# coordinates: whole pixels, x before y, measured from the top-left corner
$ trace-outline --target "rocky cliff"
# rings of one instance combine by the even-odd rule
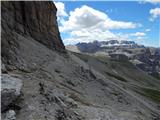
[[[25,37],[25,38],[29,37],[43,44],[49,48],[55,50],[53,49],[59,50],[64,49],[64,46],[62,42],[58,28],[56,13],[57,10],[55,6],[52,1],[42,2],[31,2],[27,1],[15,2],[7,2],[3,1],[1,7],[1,11],[2,37],[2,60],[6,62],[10,62],[11,63],[16,62],[18,51],[17,49],[19,45],[17,41],[20,41],[20,36]]]
[[[2,2],[2,73],[1,77],[2,83],[1,93],[2,97],[2,120],[141,120],[160,120],[160,110],[159,106],[160,100],[160,81],[150,76],[138,69],[132,64],[126,61],[115,61],[106,57],[96,56],[98,57],[81,54],[76,54],[65,50],[60,38],[55,16],[56,8],[52,2]]]

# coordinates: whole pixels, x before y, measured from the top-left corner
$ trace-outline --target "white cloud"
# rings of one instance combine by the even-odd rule
[[[148,3],[156,4],[160,3],[160,0],[145,0],[145,2],[150,2]]]
[[[133,34],[131,34],[131,36],[142,37],[146,35],[145,33],[141,32],[137,32]]]
[[[55,5],[57,9],[57,14],[58,20],[63,19],[63,17],[67,17],[68,15],[65,10],[65,6],[64,3],[60,2],[54,2]]]
[[[151,18],[150,16],[150,21],[154,21],[159,15],[160,17],[160,8],[155,8],[150,10]]]
[[[115,40],[117,36],[111,32],[107,30],[105,31],[101,31],[100,29],[96,29],[91,31],[87,29],[81,29],[83,30],[79,30],[73,31],[71,33],[71,37],[63,40],[66,44],[74,44],[80,42],[93,42],[94,40],[103,41],[115,38]]]
[[[98,10],[96,10],[88,6],[85,5],[80,8],[76,8],[75,10],[70,12],[70,15],[68,20],[64,22],[63,26],[61,26],[61,31],[73,30],[84,29],[95,29],[100,28],[104,30],[113,29],[126,29],[135,28],[141,25],[139,24],[130,22],[118,21],[113,20],[108,17],[108,15]]]
[[[135,32],[137,33],[133,33],[129,34],[129,37],[134,37],[133,40],[136,41],[145,40],[147,38],[146,33],[142,32]],[[149,30],[151,29],[147,29],[144,31]]]
[[[60,32],[66,33],[70,33],[70,37],[67,38],[63,40],[65,44],[74,44],[80,42],[91,42],[95,40],[103,41],[108,40],[114,39],[123,40],[127,40],[129,36],[128,35],[120,34],[115,34],[110,31],[112,29],[131,29],[142,26],[138,23],[119,21],[113,20],[105,13],[85,5],[83,5],[83,6],[74,10],[70,12],[67,20],[62,22],[60,28],[59,26]]]
[[[140,36],[136,38],[135,41],[144,41],[148,39],[148,37],[146,36]]]
[[[71,32],[71,36],[68,38],[63,40],[65,44],[66,45],[71,44],[75,44],[79,42],[87,42],[85,43],[96,41],[94,40],[102,41],[106,41],[115,39],[120,41],[123,40],[130,40],[129,36],[130,38],[130,35],[129,34],[117,33],[116,34],[111,32],[112,31],[108,31],[110,30],[103,31],[99,29],[97,29],[90,31],[86,29],[82,29],[84,30],[73,31]]]
[[[156,5],[160,3],[160,0],[142,0],[137,2],[139,2],[139,4],[143,4],[150,3]]]
[[[143,40],[145,38],[143,37],[137,37],[137,40]]]
[[[150,29],[145,29],[146,32],[150,32],[152,30]]]

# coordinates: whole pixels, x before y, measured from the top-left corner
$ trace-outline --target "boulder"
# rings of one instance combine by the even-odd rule
[[[2,61],[1,64],[1,71],[2,73],[6,73],[7,71],[5,65],[5,63],[4,65]]]
[[[16,112],[13,110],[9,110],[6,112],[5,119],[3,120],[16,120]]]
[[[20,79],[16,78],[13,77],[7,74],[2,74],[1,77],[1,84],[2,82],[1,91],[1,109],[3,112],[6,108],[7,110],[8,105],[9,105],[14,102],[21,93],[22,83],[22,81]]]

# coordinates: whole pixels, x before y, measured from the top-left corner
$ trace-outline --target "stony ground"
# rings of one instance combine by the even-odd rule
[[[2,38],[2,73],[1,77],[2,83],[2,87],[1,91],[2,95],[2,120],[160,120],[160,81],[157,79],[152,77],[140,70],[132,64],[128,62],[111,60],[102,56],[97,56],[97,57],[69,52],[65,49],[60,36],[56,19],[56,8],[52,1],[42,2],[27,2],[2,2],[1,10]]]
[[[22,80],[23,83],[22,92],[20,96],[15,102],[10,109],[13,109],[15,112],[17,120],[46,120],[92,120],[141,120],[139,119],[146,120],[158,120],[159,113],[158,104],[160,103],[153,101],[154,100],[137,93],[140,91],[142,91],[138,85],[144,88],[149,87],[153,89],[159,90],[160,81],[157,80],[151,77],[129,64],[125,68],[125,65],[117,66],[121,64],[114,63],[114,67],[111,62],[107,61],[112,68],[108,66],[104,62],[102,58],[98,59],[90,56],[82,55],[75,55],[74,53],[66,52],[57,52],[49,49],[43,45],[32,39],[27,40],[22,36],[19,43],[20,45],[20,54],[18,55],[23,61],[22,65],[17,64],[20,68],[19,70],[15,69],[16,70],[7,71],[9,75],[15,78]],[[118,75],[122,74],[121,72],[128,69],[128,74],[123,73],[121,77],[117,77],[116,71]],[[137,80],[133,79],[133,72],[137,71]],[[105,75],[104,72],[111,72]],[[137,88],[138,92],[135,92],[135,88]],[[4,112],[3,117],[7,116]],[[140,75],[144,77],[140,79]]]

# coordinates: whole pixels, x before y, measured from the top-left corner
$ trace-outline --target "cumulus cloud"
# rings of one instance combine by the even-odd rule
[[[160,16],[160,8],[155,8],[150,10],[151,18],[150,16],[150,21],[154,21],[156,18]]]
[[[139,1],[140,4],[144,4],[149,3],[156,5],[160,3],[160,0],[143,0]]]
[[[142,36],[138,37],[137,36],[136,40],[144,40],[144,37],[140,37]]]
[[[151,29],[145,29],[146,33],[147,32],[151,31]]]
[[[132,36],[141,37],[145,36],[146,34],[142,32],[137,32],[133,34],[132,35]]]
[[[104,40],[117,39],[127,39],[126,36],[120,34],[118,35],[113,33],[108,29],[123,29],[134,28],[140,25],[131,22],[115,21],[109,18],[108,15],[98,10],[96,10],[88,6],[85,5],[80,8],[76,8],[75,10],[70,12],[70,15],[68,20],[64,22],[64,23],[60,28],[61,31],[70,31],[71,33],[71,37],[64,40],[65,43],[69,43],[73,44],[79,42],[91,42],[95,40],[104,41]]]
[[[75,10],[70,12],[70,15],[68,20],[64,22],[63,26],[61,26],[61,31],[83,29],[87,28],[94,29],[100,28],[104,30],[109,29],[123,29],[136,28],[136,27],[141,25],[139,24],[130,22],[118,21],[113,20],[108,17],[108,15],[98,10],[96,10],[88,6],[85,5],[80,8],[76,8]]]
[[[117,36],[111,32],[107,30],[106,31],[102,31],[99,29],[97,29],[90,31],[86,29],[81,29],[83,30],[72,31],[71,34],[70,38],[64,39],[65,44],[66,43],[69,43],[74,44],[80,42],[88,42],[86,43],[91,42],[93,42],[95,40],[102,41],[111,39],[115,38],[115,40]]]
[[[63,17],[67,17],[68,15],[65,10],[65,6],[64,3],[60,2],[54,2],[56,6],[57,10],[57,14],[58,20],[62,20],[61,19],[63,20]]]
[[[135,41],[139,40],[137,41],[141,40],[145,40],[147,37],[146,38],[146,33],[142,32],[138,32],[129,34],[128,33],[129,37],[135,37],[133,38]],[[146,29],[145,32],[147,30],[148,31],[151,29]]]
[[[148,3],[156,4],[160,3],[160,0],[145,0],[145,2],[150,2]]]
[[[103,31],[99,29],[97,29],[90,31],[86,29],[82,29],[84,30],[74,31],[72,31],[71,34],[72,35],[68,38],[63,40],[66,45],[71,44],[75,44],[79,42],[87,42],[85,43],[96,41],[94,40],[102,41],[106,41],[115,39],[120,41],[123,40],[130,40],[130,34],[116,33],[116,34],[108,30]]]
[[[121,21],[116,20],[112,20],[106,13],[100,11],[86,5],[84,5],[79,8],[77,8],[70,12],[69,15],[65,12],[65,8],[64,4],[60,3],[56,6],[60,6],[62,7],[57,7],[58,9],[60,8],[58,15],[61,16],[69,16],[67,17],[68,19],[67,20],[61,19],[61,23],[59,27],[60,31],[61,32],[69,35],[68,36],[68,37],[62,40],[66,45],[69,44],[74,44],[80,42],[91,42],[95,40],[101,41],[105,41],[113,39],[121,40],[125,40],[129,39],[129,35],[119,34],[112,33],[111,30],[116,29],[131,29],[142,26],[140,25],[142,24],[137,23]]]

